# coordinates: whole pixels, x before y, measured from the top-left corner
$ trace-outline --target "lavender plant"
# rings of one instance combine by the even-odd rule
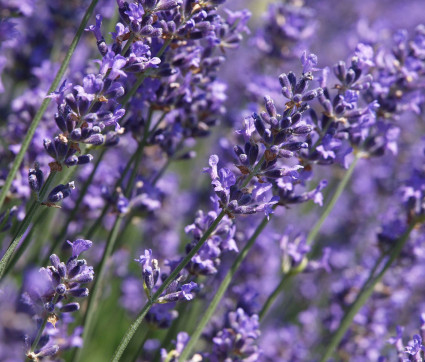
[[[0,1],[0,359],[7,361],[33,360],[38,361],[308,361],[423,360],[424,356],[423,246],[424,205],[423,126],[425,58],[425,35],[420,0],[383,2],[372,7],[363,0],[348,8],[333,0],[320,2],[283,0],[268,3],[213,0],[71,1],[63,6],[41,1]]]

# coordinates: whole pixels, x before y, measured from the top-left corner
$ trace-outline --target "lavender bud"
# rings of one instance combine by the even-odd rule
[[[80,308],[80,307],[79,303],[73,302],[75,303],[70,303],[61,307],[60,310],[61,312],[65,313],[78,311]]]
[[[149,35],[152,37],[161,37],[162,35],[162,29],[158,28],[154,28],[151,34]]]
[[[29,170],[28,179],[31,190],[38,193],[40,190],[44,182],[44,176],[42,171],[39,167],[39,164],[36,162],[34,166],[35,168]]]
[[[72,155],[72,156],[67,158],[64,162],[66,166],[74,166],[78,164],[78,157],[76,155]]]
[[[294,142],[282,146],[282,148],[283,148],[290,151],[295,151],[299,150],[303,148],[308,148],[308,144],[304,142]]]
[[[71,93],[70,93],[65,96],[65,100],[68,106],[76,113],[78,113],[77,102],[73,94]]]
[[[171,10],[180,5],[181,3],[181,1],[177,0],[160,0],[155,9],[157,11],[166,11]]]
[[[266,109],[268,113],[271,117],[276,117],[277,115],[277,111],[273,101],[270,96],[265,96],[264,101],[265,99],[265,103]]]
[[[55,355],[59,350],[60,347],[57,345],[52,345],[54,346],[49,346],[45,348],[44,347],[38,352],[36,356],[37,358],[41,358]]]
[[[282,175],[281,170],[277,169],[273,169],[275,170],[270,170],[263,173],[263,177],[264,176],[268,178],[271,178],[276,179],[281,177]]]
[[[318,96],[318,92],[315,90],[310,90],[303,94],[302,99],[302,101],[307,102],[312,100]]]
[[[99,51],[102,56],[105,56],[108,52],[108,47],[104,39],[100,39],[102,40],[97,41],[97,46]]]
[[[57,271],[60,263],[60,260],[58,256],[56,254],[52,254],[50,257],[50,261],[52,265],[56,268]]]
[[[52,313],[54,311],[55,307],[56,306],[52,303],[54,302],[48,302],[44,304],[44,308],[47,312]]]
[[[151,267],[149,266],[143,269],[143,277],[144,283],[149,293],[153,289],[154,285],[153,272]]]
[[[306,126],[300,126],[293,129],[293,133],[297,135],[301,135],[310,133],[312,130],[310,126],[304,125]]]
[[[288,77],[285,73],[282,73],[278,78],[282,88],[285,88],[289,90],[292,88],[291,84]],[[290,98],[289,96],[288,98]]]
[[[56,159],[57,156],[55,148],[52,141],[51,140],[46,138],[46,139],[43,140],[43,144],[46,151],[52,158]]]
[[[336,77],[342,82],[344,82],[346,73],[346,66],[344,61],[339,61],[335,66],[334,64],[333,70]]]
[[[290,117],[285,117],[281,119],[280,124],[280,128],[285,128],[283,129],[290,127],[292,123],[292,118]]]
[[[292,115],[291,119],[292,123],[291,125],[293,126],[299,122],[302,118],[302,114],[298,112],[293,115]]]
[[[47,200],[50,202],[55,203],[60,201],[67,197],[71,195],[71,190],[76,188],[73,181],[65,185],[61,185],[63,184],[57,186],[52,190],[48,196]]]
[[[157,259],[152,259],[153,275],[153,281],[155,286],[159,278],[160,274],[160,270],[159,266],[158,261]]]
[[[54,158],[58,161],[62,161],[63,159],[66,155],[68,151],[68,142],[66,138],[67,137],[61,136],[56,136],[53,141],[57,156]]]
[[[289,134],[285,131],[287,130],[283,130],[279,132],[274,136],[273,144],[278,145],[284,142],[287,138]]]
[[[350,85],[351,84],[355,81],[356,74],[355,73],[353,69],[351,68],[347,71],[346,75],[346,79],[345,80],[346,84]]]
[[[238,145],[235,145],[233,149],[236,155],[239,156],[244,153],[243,149]]]
[[[61,295],[65,294],[66,290],[66,288],[65,284],[59,284],[56,288],[56,293],[60,295]]]
[[[93,273],[90,273],[86,272],[88,273],[83,273],[78,275],[72,279],[71,280],[72,282],[81,283],[88,283],[92,281],[93,281],[94,277]]]
[[[238,155],[240,156],[238,157],[241,163],[243,164],[247,164],[248,162],[248,156],[245,154],[240,154],[242,155]]]
[[[259,148],[257,144],[253,145],[252,145],[249,152],[249,161],[250,165],[254,165],[256,162],[258,156],[259,150]]]
[[[294,93],[299,94],[303,93],[307,85],[307,81],[306,78],[302,77],[296,86],[294,90]]]
[[[272,144],[273,138],[272,132],[268,129],[266,129],[264,133],[263,138],[265,142],[270,144],[271,142]]]
[[[63,132],[66,132],[71,133],[74,129],[77,123],[74,118],[73,114],[69,113],[66,119],[66,130]]]
[[[93,160],[93,156],[89,154],[85,154],[87,155],[82,155],[78,157],[78,165],[88,164],[89,163]]]
[[[84,138],[84,143],[92,144],[98,146],[103,144],[105,140],[105,138],[102,134],[98,133],[94,134],[85,139]]]
[[[87,288],[79,288],[75,289],[71,289],[67,292],[74,297],[80,298],[87,297],[89,294],[89,289]]]
[[[70,134],[70,136],[69,136],[72,141],[76,141],[77,142],[81,140],[82,136],[82,132],[81,128],[75,128]]]
[[[66,265],[62,262],[58,264],[57,269],[58,272],[61,278],[64,278],[66,275]]]
[[[281,149],[280,151],[279,149],[279,157],[286,158],[290,158],[294,157],[294,153],[288,150]]]
[[[82,117],[86,114],[90,106],[91,101],[85,96],[79,96],[78,99],[77,104],[78,102],[78,114]]]
[[[167,294],[164,296],[158,299],[158,303],[166,303],[175,302],[179,300],[180,300],[180,294],[179,292],[175,292],[173,293]]]
[[[254,124],[257,131],[260,135],[261,136],[263,137],[264,134],[266,129],[263,122],[259,116],[255,113],[254,112],[252,116],[254,119]]]
[[[63,132],[67,132],[67,128],[65,119],[62,114],[58,113],[56,113],[54,117],[55,119],[55,121],[59,129]]]
[[[140,31],[140,34],[144,36],[150,36],[154,31],[154,27],[150,25],[148,25],[144,26]]]

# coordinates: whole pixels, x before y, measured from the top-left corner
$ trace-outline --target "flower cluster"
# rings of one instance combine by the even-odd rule
[[[270,2],[210,0],[123,0],[52,2],[29,0],[0,0],[0,213],[0,361],[30,360],[39,361],[129,360],[138,361],[359,361],[419,361],[425,357],[424,333],[425,213],[424,129],[425,91],[425,31],[422,0],[376,2],[373,7],[365,0],[348,7],[336,1],[277,0]]]

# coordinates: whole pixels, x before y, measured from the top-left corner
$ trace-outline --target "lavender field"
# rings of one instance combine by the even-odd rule
[[[331,361],[425,361],[425,3],[421,0],[344,1],[284,0],[0,0],[0,361],[132,362]]]

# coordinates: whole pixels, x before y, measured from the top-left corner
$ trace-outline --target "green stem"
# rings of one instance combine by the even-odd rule
[[[91,185],[97,170],[105,154],[107,149],[103,148],[97,159],[91,172],[88,178],[83,185],[83,187],[79,191],[79,195],[77,200],[74,206],[59,232],[55,238],[55,240],[52,244],[42,264],[42,265],[46,265],[51,255],[63,240],[65,238],[70,222],[72,221],[79,211],[79,208],[83,200],[89,186]]]
[[[320,218],[313,227],[307,237],[306,241],[309,246],[315,240],[317,236],[320,231],[323,224],[333,209],[335,205],[348,183],[352,175],[357,163],[360,158],[357,154],[338,186],[330,201],[325,208]]]
[[[27,247],[27,246],[31,240],[33,235],[36,230],[40,230],[40,221],[41,221],[46,217],[47,213],[47,208],[42,211],[43,212],[38,213],[38,214],[34,221],[34,227],[30,229],[25,238],[21,246],[14,254],[12,258],[8,264],[4,275],[8,275],[11,270],[13,269],[17,262],[25,251]],[[40,265],[46,265],[46,263],[44,263]]]
[[[0,210],[3,205],[14,178],[23,160],[25,154],[34,135],[35,131],[45,112],[50,102],[51,98],[44,98],[44,99],[39,109],[35,115],[23,141],[20,149],[15,159],[11,169],[3,186],[0,193]],[[54,92],[57,88],[69,64],[71,58],[79,41],[89,19],[98,1],[99,0],[93,0],[86,11],[75,36],[67,52],[59,70],[50,87],[47,94]]]
[[[94,317],[96,313],[95,309],[97,305],[100,296],[104,277],[105,277],[105,268],[110,255],[113,249],[118,236],[120,227],[122,222],[122,217],[118,216],[115,221],[114,225],[109,235],[102,257],[101,261],[97,270],[93,285],[91,288],[90,295],[84,317],[82,325],[84,326],[84,330],[82,338],[86,343],[90,340],[90,336],[91,330],[93,326]],[[83,353],[84,347],[77,351],[76,355],[74,360],[78,361]]]
[[[33,200],[33,201],[23,221],[19,225],[18,229],[14,237],[11,242],[9,247],[6,252],[3,256],[0,262],[0,280],[4,277],[5,271],[10,259],[14,253],[18,245],[29,226],[32,219],[41,205],[38,200]],[[54,179],[57,171],[51,171],[42,188],[40,191],[39,197],[42,202],[47,192],[50,188],[50,186]],[[26,238],[21,246],[24,250],[25,250],[30,241],[30,238]]]
[[[36,349],[41,338],[43,332],[47,323],[49,315],[46,315],[44,318],[42,323],[38,331],[35,339],[31,346],[31,352],[34,352]],[[53,304],[56,304],[58,297],[58,295],[56,294],[53,300]]]
[[[123,353],[126,349],[129,343],[148,312],[157,301],[166,288],[174,281],[183,268],[190,262],[192,258],[204,244],[208,238],[216,228],[225,215],[224,209],[216,218],[205,232],[198,242],[190,251],[186,256],[170,274],[166,280],[161,285],[149,301],[145,305],[136,319],[131,325],[122,339],[113,357],[113,362],[119,361]]]
[[[126,53],[132,44],[134,39],[134,37],[135,37],[133,32],[131,32],[131,34],[127,42],[121,52],[121,53],[124,57]]]
[[[408,228],[398,240],[390,253],[387,261],[382,269],[378,274],[375,279],[371,280],[371,277],[367,280],[353,303],[347,310],[337,330],[333,335],[330,342],[327,347],[320,361],[323,362],[327,361],[335,351],[341,340],[350,326],[354,318],[363,305],[364,305],[372,294],[377,283],[379,282],[395,260],[399,255],[404,246],[408,240],[411,232],[419,222],[425,221],[419,219],[410,224]],[[379,265],[375,265],[373,270],[377,270]],[[377,264],[381,262],[381,259],[378,259]]]
[[[307,237],[307,244],[311,245],[316,238],[323,224],[333,209],[335,205],[348,183],[352,175],[358,161],[360,157],[356,156],[337,188],[330,201],[326,206],[320,218],[313,227]],[[302,263],[295,268],[284,274],[280,282],[267,299],[259,314],[261,320],[262,320],[278,296],[285,288],[288,282],[296,275],[304,271],[304,270],[308,264],[307,259],[304,259]]]
[[[271,306],[274,302],[278,296],[284,289],[287,283],[291,278],[294,274],[287,273],[282,276],[280,283],[278,285],[270,295],[264,304],[259,314],[260,321],[261,320],[262,320]]]
[[[37,333],[37,335],[31,347],[31,351],[34,352],[36,349],[41,337],[43,330],[44,332],[45,327],[47,324],[47,318],[44,318],[41,326]]]
[[[263,155],[254,168],[244,180],[241,186],[241,188],[242,188],[246,187],[253,177],[257,175],[257,174],[261,168],[262,165],[265,160],[265,156]]]
[[[100,215],[92,225],[86,234],[87,239],[91,239],[97,230],[98,227],[102,225],[103,218],[105,217],[110,206],[108,202],[105,202],[105,204]],[[126,165],[125,169],[124,169],[116,183],[115,182],[114,190],[121,185],[124,179],[131,167],[136,158],[136,154],[141,150],[142,144],[139,144],[139,146],[135,153],[131,156]]]
[[[200,337],[204,329],[217,309],[218,305],[228,288],[233,277],[239,268],[241,264],[254,244],[257,238],[265,228],[269,221],[268,217],[264,217],[242,250],[238,255],[236,259],[220,285],[211,302],[197,326],[195,330],[192,334],[189,341],[179,358],[179,361],[187,361],[192,350],[197,344]]]
[[[133,188],[134,182],[136,178],[137,172],[139,165],[141,159],[143,155],[144,147],[146,146],[148,138],[150,133],[149,130],[152,118],[153,112],[152,108],[150,108],[149,111],[146,123],[144,128],[144,132],[140,147],[138,147],[138,149],[136,153],[136,156],[133,169],[130,176],[127,186],[125,190],[125,197],[129,197]]]

